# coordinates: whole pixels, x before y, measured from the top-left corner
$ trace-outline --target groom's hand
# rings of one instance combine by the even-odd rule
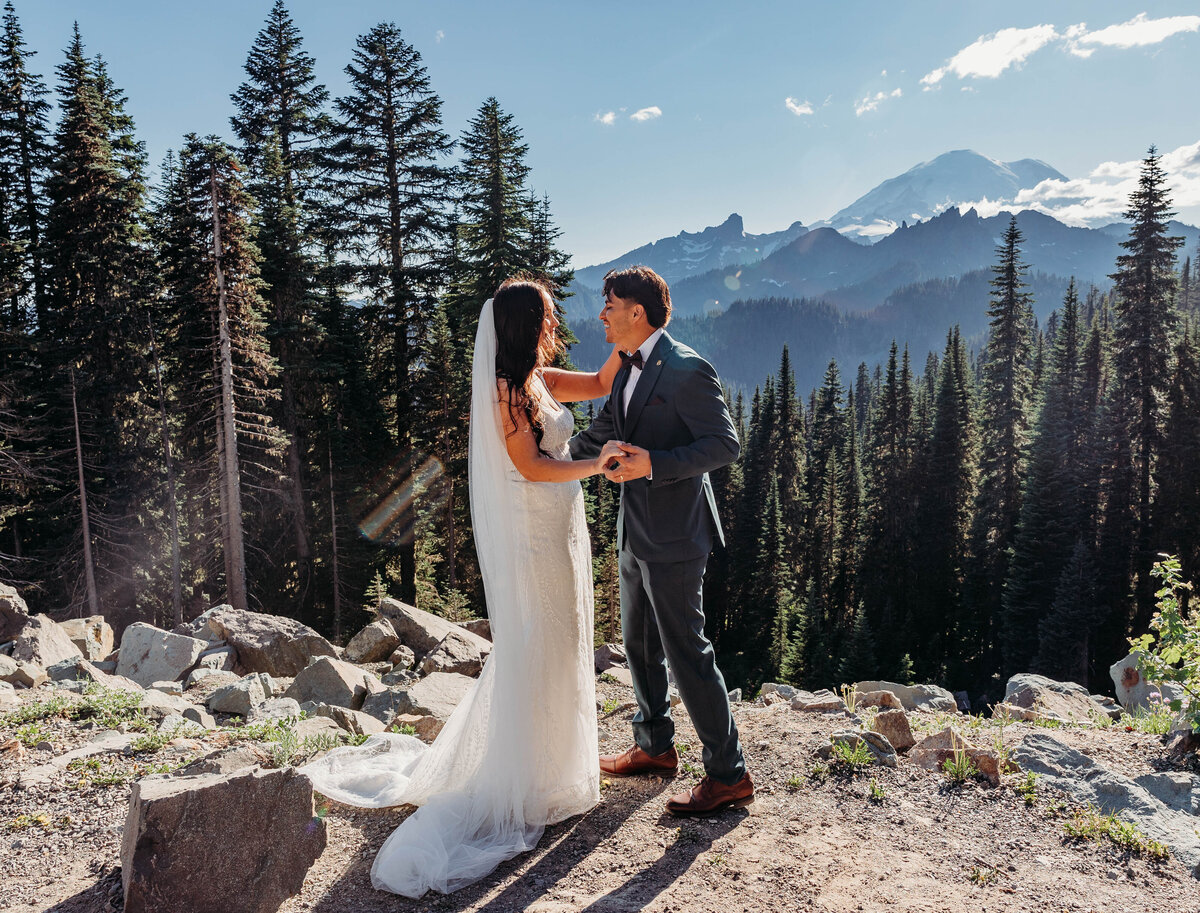
[[[652,473],[652,466],[649,451],[631,444],[621,443],[620,448],[621,452],[618,458],[617,464],[614,468],[605,467],[605,475],[610,481],[619,482],[626,482],[646,477]]]

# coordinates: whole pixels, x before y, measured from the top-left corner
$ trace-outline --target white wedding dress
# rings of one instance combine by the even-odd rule
[[[337,749],[302,768],[319,792],[337,801],[362,807],[421,806],[386,839],[371,868],[372,884],[380,889],[415,898],[430,890],[448,893],[484,877],[501,862],[536,846],[545,826],[591,809],[600,799],[592,631],[593,603],[591,556],[580,483],[527,482],[511,463],[504,445],[495,385],[496,340],[490,300],[484,307],[476,342],[470,434],[470,489],[473,522],[494,645],[482,673],[432,744],[399,734],[374,735],[361,746]],[[544,415],[543,449],[558,459],[570,459],[567,443],[573,432],[572,412],[554,401],[538,377],[533,385]]]

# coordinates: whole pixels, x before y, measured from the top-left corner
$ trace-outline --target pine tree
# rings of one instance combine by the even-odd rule
[[[1021,486],[1024,475],[1024,450],[1027,444],[1031,390],[1031,346],[1030,329],[1032,302],[1025,280],[1028,267],[1023,261],[1020,246],[1023,240],[1014,215],[996,252],[997,262],[992,269],[989,334],[986,353],[982,362],[980,483],[974,520],[971,595],[972,611],[977,614],[979,630],[983,632],[984,649],[990,653],[995,649],[1003,586],[1008,574],[1008,558],[1020,511]],[[990,655],[984,665],[993,666]]]
[[[1096,536],[1087,483],[1094,470],[1087,447],[1095,416],[1089,411],[1084,383],[1084,340],[1076,288],[1073,280],[1069,286],[1047,364],[1038,415],[1028,454],[1028,472],[1024,486],[1021,509],[1003,601],[1001,637],[1005,669],[1010,673],[1029,670],[1040,651],[1036,633],[1041,622],[1049,615],[1057,584],[1079,542],[1086,549]],[[1087,657],[1062,657],[1061,666],[1087,669]],[[1079,644],[1077,640],[1048,649],[1051,654]]]
[[[272,355],[280,365],[277,419],[287,439],[287,506],[294,551],[278,564],[273,584],[293,602],[292,611],[314,621],[311,510],[305,477],[315,430],[313,379],[315,286],[318,267],[314,253],[316,231],[312,222],[320,217],[316,175],[328,122],[322,109],[328,97],[327,89],[315,80],[315,61],[303,48],[303,39],[282,0],[276,0],[248,55],[245,67],[247,78],[231,97],[238,112],[230,121],[240,144],[240,161],[247,167],[250,188],[259,203],[257,241],[261,254],[260,274],[263,279]]]
[[[1132,191],[1125,216],[1131,223],[1129,236],[1121,245],[1125,252],[1117,258],[1117,271],[1110,276],[1115,282],[1116,316],[1114,337],[1117,396],[1124,399],[1131,450],[1132,469],[1135,477],[1135,526],[1131,543],[1135,581],[1135,627],[1144,627],[1153,609],[1153,584],[1149,573],[1156,554],[1151,546],[1151,516],[1153,465],[1161,445],[1161,414],[1160,403],[1170,384],[1170,360],[1177,320],[1174,306],[1176,252],[1184,239],[1167,235],[1173,213],[1158,151],[1152,146],[1142,164],[1137,190]]]
[[[529,149],[512,115],[503,112],[496,98],[486,100],[468,126],[461,140],[463,158],[460,168],[460,219],[457,244],[464,267],[456,297],[464,303],[453,327],[461,339],[474,339],[479,308],[504,279],[531,268],[531,215],[526,181],[530,170],[525,160]]]
[[[422,354],[419,345],[435,312],[449,236],[448,208],[452,189],[443,161],[453,145],[441,125],[441,101],[433,91],[419,54],[394,24],[380,24],[358,38],[352,63],[346,67],[350,91],[334,103],[338,114],[328,157],[333,170],[341,228],[353,252],[357,283],[370,292],[377,336],[375,346],[382,357],[379,386],[391,409],[393,443],[403,453],[414,453],[416,421],[422,411],[443,414],[453,423],[461,413],[463,389],[455,389],[455,403],[419,403],[413,380]],[[405,505],[395,525],[401,572],[401,598],[415,601],[415,503]],[[437,370],[461,378],[468,370],[463,357],[441,352]],[[447,314],[446,334],[458,337]],[[452,526],[443,531],[458,543]],[[415,460],[409,471],[416,472],[421,462]]]
[[[26,49],[21,28],[12,3],[4,6],[3,35],[0,39],[0,288],[8,305],[7,312],[0,317],[0,325],[17,332],[45,318],[45,281],[42,244],[45,216],[45,207],[42,186],[50,160],[47,120],[50,105],[45,98],[48,91],[40,77],[29,71],[28,64],[35,53]]]
[[[177,169],[155,220],[160,229],[165,299],[162,307],[172,351],[166,367],[179,421],[179,452],[186,496],[181,511],[187,531],[186,586],[205,603],[223,596],[242,609],[278,595],[251,588],[272,575],[271,518],[278,515],[282,499],[284,437],[271,419],[278,399],[277,367],[269,353],[258,269],[259,252],[252,242],[251,198],[238,176],[238,164],[221,140],[188,135],[179,154]]]
[[[1179,557],[1185,580],[1200,580],[1200,461],[1196,458],[1200,450],[1200,332],[1193,330],[1182,334],[1175,350],[1174,369],[1166,400],[1166,415],[1159,458],[1155,467],[1156,483],[1154,523],[1159,550]]]
[[[915,446],[912,431],[913,406],[912,381],[907,349],[899,362],[897,346],[893,341],[881,388],[875,397],[871,431],[863,453],[866,481],[863,555],[864,561],[860,590],[867,619],[881,643],[879,662],[884,671],[895,667],[900,655],[908,649],[906,639],[921,635],[911,631],[910,619],[912,588],[913,459]]]
[[[1081,538],[1076,544],[1063,568],[1053,592],[1053,599],[1047,612],[1038,624],[1038,649],[1033,666],[1041,673],[1059,681],[1074,681],[1087,686],[1089,679],[1089,643],[1094,627],[1095,566],[1091,558],[1092,547]]]
[[[954,682],[965,685],[982,647],[972,617],[963,611],[963,584],[968,552],[968,538],[976,485],[977,445],[974,420],[974,384],[964,344],[958,326],[949,332],[940,364],[933,410],[933,424],[924,460],[918,471],[921,493],[916,512],[916,584],[919,596],[915,599],[914,625],[923,643],[919,655],[923,673],[936,680],[943,669]]]
[[[143,402],[150,376],[144,355],[144,309],[149,290],[150,265],[144,240],[144,150],[133,134],[121,93],[113,86],[101,61],[88,59],[77,27],[63,64],[58,67],[61,117],[47,185],[45,314],[37,329],[54,440],[47,445],[64,458],[58,463],[57,483],[39,495],[43,503],[56,505],[36,520],[44,560],[51,562],[52,600],[76,608],[84,601],[119,620],[138,613],[137,581],[139,560],[151,550],[140,513],[150,471],[143,448],[153,426]]]

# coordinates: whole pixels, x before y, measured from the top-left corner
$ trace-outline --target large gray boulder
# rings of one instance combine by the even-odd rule
[[[406,691],[406,702],[399,712],[422,716],[433,716],[445,721],[466,695],[475,682],[473,678],[455,673],[435,672],[418,682]]]
[[[362,629],[350,640],[345,649],[344,658],[350,662],[362,664],[378,662],[388,659],[401,642],[390,622],[385,618],[379,618]]]
[[[385,690],[385,686],[373,676],[351,663],[327,657],[321,657],[299,673],[284,695],[302,704],[306,702],[322,703],[359,710],[368,694]]]
[[[247,720],[268,698],[258,675],[249,675],[236,682],[220,688],[208,696],[207,707],[211,712],[237,715]]]
[[[336,655],[333,645],[313,629],[294,619],[248,611],[241,611],[226,607],[220,607],[207,615],[207,624],[217,640],[223,640],[237,651],[238,669],[244,673],[265,672],[275,676],[295,676],[317,657]]]
[[[73,618],[58,623],[85,659],[92,661],[103,660],[114,651],[114,631],[101,614],[84,618]]]
[[[1026,719],[1045,719],[1060,722],[1093,723],[1102,718],[1108,719],[1108,710],[1092,698],[1087,689],[1075,682],[1060,682],[1036,674],[1022,673],[1011,677],[1007,683],[1003,709],[1015,708],[1026,713],[1009,713]]]
[[[1134,652],[1110,666],[1110,675],[1115,685],[1117,701],[1124,708],[1129,711],[1148,709],[1151,703],[1150,696],[1153,692],[1159,694],[1159,701],[1164,704],[1176,699],[1182,699],[1184,695],[1183,690],[1174,683],[1154,683],[1146,679],[1138,666],[1139,652]]]
[[[27,617],[24,625],[17,633],[12,654],[13,659],[30,663],[44,668],[67,659],[80,658],[82,654],[58,624],[45,615],[41,614]]]
[[[7,656],[0,655],[0,681],[24,688],[33,688],[49,680],[47,672],[41,667],[28,662],[15,660]]]
[[[477,642],[469,638],[469,631],[451,631],[422,659],[420,667],[422,673],[428,675],[436,672],[453,673],[469,676],[478,676],[481,672],[486,654],[479,649]]]
[[[1181,784],[1168,785],[1162,782],[1140,783],[1104,767],[1086,755],[1060,742],[1047,733],[1033,732],[1026,736],[1012,752],[1011,758],[1022,770],[1040,774],[1043,784],[1064,792],[1074,804],[1094,806],[1101,814],[1114,814],[1126,821],[1134,823],[1149,837],[1167,845],[1173,855],[1196,877],[1200,877],[1200,835],[1196,833],[1197,819],[1194,814],[1177,808],[1173,796],[1180,796],[1178,803],[1183,803]],[[1171,805],[1156,797],[1156,792],[1165,795]]]
[[[251,770],[190,776],[153,775],[134,782],[122,838],[121,863],[125,913],[159,913],[170,910],[196,913],[274,913],[287,898],[301,891],[306,873],[325,848],[327,839],[325,819],[315,815],[312,781],[293,767],[269,771]]]
[[[55,682],[72,681],[95,684],[108,689],[136,691],[141,690],[141,686],[132,680],[107,673],[99,669],[91,662],[79,657],[62,661],[51,666],[46,671],[50,679]]]
[[[172,633],[143,622],[138,622],[127,626],[122,636],[118,659],[117,674],[130,679],[145,687],[150,687],[155,681],[169,681],[180,679],[193,668],[207,645],[205,641],[184,635]]]
[[[5,643],[16,639],[17,635],[24,626],[29,617],[28,607],[16,589],[11,585],[4,583],[0,583],[0,643]]]
[[[883,691],[890,691],[900,700],[903,709],[910,712],[916,710],[954,712],[958,709],[953,694],[947,690],[938,686],[929,684],[919,684],[910,686],[888,681],[864,681],[853,684],[853,690],[864,693]]]
[[[390,598],[384,598],[379,603],[378,614],[389,621],[402,643],[409,647],[419,656],[430,653],[452,631],[460,634],[476,646],[482,656],[486,657],[490,653],[492,646],[491,642],[443,618]]]

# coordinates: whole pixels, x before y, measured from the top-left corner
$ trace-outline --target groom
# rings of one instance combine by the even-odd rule
[[[703,632],[702,582],[714,535],[724,543],[708,472],[735,461],[740,449],[715,370],[695,352],[672,339],[664,330],[672,309],[666,281],[646,266],[608,272],[604,282],[604,305],[599,317],[606,330],[606,340],[621,349],[622,365],[614,380],[611,395],[589,428],[570,440],[573,459],[595,458],[607,440],[623,441],[621,457],[609,465],[605,476],[621,484],[621,501],[617,524],[623,637],[639,709],[632,720],[635,745],[620,754],[600,757],[600,767],[607,774],[674,773],[678,766],[668,690],[667,664],[701,741],[706,775],[694,788],[671,797],[666,810],[675,815],[706,815],[753,802],[753,785],[746,769],[723,678],[716,665],[713,647]]]

